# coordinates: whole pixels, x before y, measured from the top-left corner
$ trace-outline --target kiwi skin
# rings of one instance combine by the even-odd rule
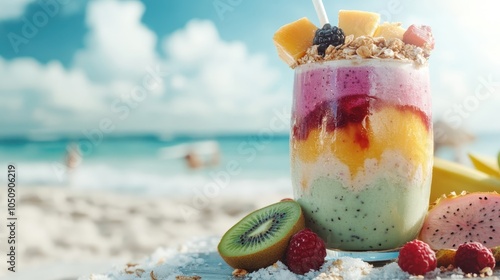
[[[291,237],[296,233],[305,228],[305,219],[302,210],[298,219],[290,231],[285,235],[286,236],[269,247],[249,255],[233,256],[225,256],[220,249],[222,242],[218,244],[218,251],[221,256],[228,265],[236,269],[237,268],[244,269],[248,271],[254,271],[271,265],[280,260],[284,260],[285,254]],[[294,201],[277,202],[276,204],[281,203],[298,203]],[[247,215],[245,218],[260,210],[260,209]],[[232,229],[238,225],[238,223],[231,228]]]

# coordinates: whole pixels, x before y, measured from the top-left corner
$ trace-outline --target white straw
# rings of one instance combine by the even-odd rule
[[[317,14],[320,21],[321,26],[321,28],[324,24],[329,23],[328,17],[325,10],[322,0],[312,0],[314,6]]]

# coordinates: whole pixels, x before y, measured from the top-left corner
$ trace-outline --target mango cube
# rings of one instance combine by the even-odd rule
[[[380,14],[376,13],[362,11],[352,10],[340,10],[338,15],[339,21],[339,26],[344,32],[345,36],[354,35],[354,38],[361,36],[373,36],[378,26],[380,19]]]
[[[393,39],[397,38],[398,39],[403,40],[403,36],[406,30],[402,27],[401,27],[400,23],[390,23],[387,22],[380,24],[374,33],[373,37],[383,37],[386,39]]]
[[[305,55],[308,48],[312,46],[315,33],[318,28],[310,21],[305,17],[294,22],[284,25],[274,33],[273,40],[278,52],[279,57],[290,66],[296,65],[298,59]]]

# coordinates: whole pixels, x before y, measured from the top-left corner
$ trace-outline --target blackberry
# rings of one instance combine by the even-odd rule
[[[329,45],[338,46],[344,44],[345,36],[342,30],[336,26],[332,26],[327,22],[322,28],[317,30],[314,37],[313,42],[314,45],[318,45],[318,53],[323,56],[325,55],[325,52]]]

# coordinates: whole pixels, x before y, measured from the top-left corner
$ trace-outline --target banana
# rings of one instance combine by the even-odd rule
[[[448,194],[451,192],[459,193],[463,191],[472,192],[483,191],[481,192],[495,191],[500,193],[500,179],[488,175],[479,171],[454,162],[435,157],[434,160],[432,180],[430,202],[431,203],[444,194]]]
[[[500,169],[497,162],[496,162],[495,158],[469,153],[468,155],[476,169],[485,173],[492,176],[500,178]]]

